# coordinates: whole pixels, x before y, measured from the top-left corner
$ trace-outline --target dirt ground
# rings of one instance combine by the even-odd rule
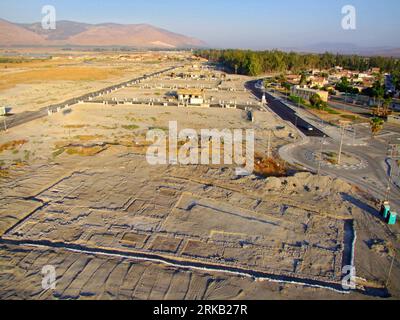
[[[151,142],[145,139],[150,129],[159,129],[169,134],[169,121],[177,121],[178,129],[191,128],[200,133],[200,129],[253,129],[255,133],[255,151],[258,157],[269,155],[276,158],[280,147],[294,142],[297,135],[292,128],[267,111],[254,111],[254,122],[247,121],[245,111],[233,109],[190,107],[166,107],[128,104],[108,105],[100,103],[82,103],[73,106],[66,112],[60,112],[16,127],[0,134],[0,298],[5,299],[367,299],[400,298],[400,264],[395,252],[399,249],[399,226],[386,226],[378,214],[374,200],[361,190],[338,179],[326,176],[315,176],[306,172],[293,172],[277,177],[252,174],[244,177],[235,175],[237,166],[226,164],[180,165],[174,164],[152,165],[147,161],[146,153]],[[344,293],[342,287],[342,267],[353,263],[356,269],[357,289]],[[55,268],[57,282],[54,290],[42,289],[43,268],[50,265]],[[233,77],[231,81],[235,90],[223,90],[227,99],[233,98],[244,84],[244,78]],[[122,89],[123,94],[133,98],[135,91]],[[393,259],[393,269],[388,282],[388,273]],[[118,97],[119,90],[109,97]]]
[[[160,53],[156,54],[140,53],[115,53],[50,51],[49,57],[41,58],[23,57],[25,62],[15,63],[0,63],[0,106],[8,106],[12,108],[11,113],[17,113],[28,111],[34,111],[46,106],[59,103],[74,97],[99,90],[108,86],[135,78],[144,74],[164,69],[176,63],[176,59],[180,54]],[[0,57],[5,53],[0,50]],[[16,52],[17,57],[22,53]]]

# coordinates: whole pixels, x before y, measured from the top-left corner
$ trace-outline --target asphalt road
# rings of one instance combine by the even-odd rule
[[[303,133],[307,136],[312,137],[322,137],[327,136],[326,134],[297,115],[296,112],[278,99],[274,98],[271,94],[266,93],[266,98],[268,103],[268,107],[284,120],[290,122],[294,125]],[[312,128],[314,130],[308,130],[308,128]]]
[[[369,191],[377,198],[383,200],[387,191],[388,179],[387,169],[384,165],[386,157],[387,143],[379,140],[372,139],[366,146],[357,148],[344,146],[342,150],[353,154],[367,161],[368,165],[366,168],[357,170],[350,170],[321,167],[321,173],[341,178],[362,188]],[[312,151],[317,153],[320,152],[322,138],[325,134],[316,128],[312,131],[303,130],[301,126],[310,124],[297,116],[295,111],[288,107],[278,99],[267,93],[266,96],[269,108],[277,114],[284,120],[289,121],[295,125],[297,120],[297,128],[310,138],[309,143],[294,148],[286,155],[289,162],[303,164],[317,173],[319,164],[308,159],[306,153]],[[396,210],[400,210],[400,191],[396,185],[392,183],[390,187],[389,198],[393,206]],[[256,86],[256,81],[249,83],[247,88],[253,92],[257,97],[262,98],[262,92]],[[333,149],[335,150],[339,148],[339,142],[327,139],[326,141],[331,141],[328,145],[324,145],[322,149]]]
[[[279,99],[277,99],[269,93],[265,93],[267,102],[268,102],[268,107],[280,117],[284,120],[290,122],[295,126],[303,133],[307,136],[312,137],[327,137],[327,135],[323,132],[303,119],[297,115],[295,111],[290,108]],[[256,86],[257,81],[252,81],[247,84],[247,89],[251,90],[255,96],[257,96],[260,100],[262,97],[262,92]],[[312,128],[312,130],[308,130],[308,128]]]
[[[325,166],[321,167],[321,173],[325,173],[335,177],[339,177],[352,183],[363,189],[367,190],[378,199],[383,200],[385,197],[389,180],[387,170],[384,165],[385,157],[385,149],[376,141],[372,141],[366,146],[357,148],[344,146],[343,151],[354,155],[368,162],[368,166],[363,169],[350,170],[330,168]],[[306,145],[292,149],[290,156],[292,161],[303,164],[317,172],[319,163],[311,161],[306,157],[306,153],[311,151],[319,154],[321,149],[321,139],[311,137],[311,141]],[[400,190],[393,182],[390,186],[389,199],[396,211],[400,210]],[[338,142],[327,144],[322,146],[322,150],[338,150]]]

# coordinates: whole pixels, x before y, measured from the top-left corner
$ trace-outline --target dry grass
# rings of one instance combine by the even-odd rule
[[[0,160],[0,178],[5,178],[9,176],[9,171],[6,167],[5,169],[5,164],[3,160]]]
[[[63,148],[69,145],[69,142],[63,141],[57,141],[59,142],[55,142],[54,145],[54,149],[58,149]]]
[[[89,125],[64,125],[63,127],[67,129],[78,129],[87,127]]]
[[[74,138],[80,141],[91,141],[103,138],[105,137],[102,135],[79,135],[75,137]]]
[[[121,76],[123,71],[116,69],[112,69],[89,67],[53,67],[49,68],[43,68],[43,70],[30,70],[8,74],[0,75],[0,90],[12,88],[19,84],[28,84],[38,82],[61,81],[90,81],[103,80],[114,77]]]
[[[286,171],[284,162],[275,160],[275,159],[263,157],[263,156],[257,154],[255,155],[254,172],[256,174],[265,177],[272,177],[270,176],[279,177],[284,176],[286,175]]]
[[[62,147],[53,152],[53,155],[52,153],[53,158],[55,158],[63,153],[64,153],[65,150],[66,149]]]
[[[131,124],[133,125],[123,125],[122,128],[126,130],[135,130],[141,128],[137,125]]]
[[[5,178],[9,177],[10,173],[8,169],[2,168],[0,168],[0,180],[1,178]]]
[[[334,165],[337,165],[338,163],[338,155],[336,153],[332,152],[324,152],[323,155],[325,158],[325,160]]]
[[[54,158],[64,153],[64,152],[70,155],[93,156],[109,148],[105,145],[91,145],[87,146],[83,145],[79,145],[79,143],[72,143],[65,141],[59,141],[54,143],[54,150],[52,154],[53,158]],[[80,139],[80,141],[90,141],[95,138],[99,136],[78,136]]]
[[[14,140],[0,145],[0,153],[1,153],[6,150],[14,150],[18,147],[20,147],[28,142],[27,140]]]
[[[24,161],[20,160],[16,160],[13,164],[12,166],[15,168],[21,168],[26,166],[28,164]]]
[[[364,123],[368,122],[368,120],[365,116],[361,116],[356,114],[349,111],[345,111],[341,110],[335,108],[335,109],[331,108],[338,114],[333,114],[326,111],[317,110],[313,109],[308,109],[309,112],[312,113],[326,122],[338,124],[340,120],[344,120],[342,119],[348,120],[354,123]]]
[[[89,156],[93,156],[98,154],[106,150],[108,148],[106,147],[98,146],[90,147],[86,147],[81,146],[77,147],[69,147],[66,149],[66,153],[70,155]]]
[[[0,161],[0,179],[3,179],[10,178],[13,172],[13,170],[17,169],[22,168],[28,165],[27,161],[26,161],[19,159],[14,161],[10,164],[11,165],[6,166],[4,161]]]
[[[55,67],[61,64],[65,65],[68,64],[73,64],[77,62],[72,60],[66,59],[61,59],[53,60],[44,58],[42,59],[37,59],[33,58],[31,59],[27,58],[9,57],[0,57],[0,60],[3,60],[3,63],[1,63],[1,68],[8,69],[12,69],[17,68],[15,69],[26,68],[46,68],[54,66]]]
[[[108,130],[116,130],[118,127],[118,125],[109,126],[103,125],[97,125],[96,127],[101,129]]]

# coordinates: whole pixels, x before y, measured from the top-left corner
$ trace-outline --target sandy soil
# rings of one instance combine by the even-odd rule
[[[385,286],[394,250],[399,248],[399,225],[389,228],[379,217],[372,199],[360,190],[340,180],[325,176],[319,177],[303,172],[292,176],[263,178],[258,176],[236,177],[234,165],[149,165],[145,156],[149,143],[145,141],[145,133],[152,128],[168,128],[169,120],[177,121],[179,128],[256,129],[256,153],[266,154],[268,130],[272,130],[271,148],[275,156],[278,148],[294,141],[288,135],[295,132],[268,112],[256,111],[254,123],[247,121],[242,111],[232,109],[157,107],[134,105],[107,105],[92,103],[74,105],[69,113],[59,113],[16,127],[0,136],[1,164],[0,187],[0,297],[18,299],[117,299],[375,299],[380,294],[400,299],[400,266],[397,256],[387,290]],[[355,233],[355,262],[358,290],[345,294],[332,291],[341,286],[342,266],[349,263]],[[57,274],[56,290],[42,290],[42,267],[53,264]],[[310,287],[317,283],[325,288]]]
[[[89,53],[77,55],[73,51],[67,55],[66,53],[54,52],[51,59],[40,62],[35,61],[11,64],[0,64],[0,105],[10,106],[13,114],[28,111],[33,111],[52,104],[56,104],[77,96],[104,88],[114,84],[129,80],[144,74],[164,69],[176,63],[170,55],[163,56],[143,54],[135,54],[129,55],[105,53]]]

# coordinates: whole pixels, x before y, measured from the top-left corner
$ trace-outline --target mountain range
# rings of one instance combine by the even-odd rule
[[[286,51],[291,51],[309,53],[323,53],[328,52],[336,54],[337,53],[347,55],[377,56],[392,57],[400,58],[400,48],[396,47],[383,46],[371,47],[360,46],[350,43],[345,43],[325,42],[323,43],[318,43],[302,46],[304,47],[297,47],[281,48],[281,50]]]
[[[110,47],[156,48],[166,49],[185,48],[202,48],[207,46],[206,43],[198,39],[175,33],[147,24],[122,24],[112,23],[92,24],[69,21],[57,21],[56,30],[47,30],[43,29],[41,23],[21,24],[9,22],[0,18],[0,47],[29,46],[55,46]],[[400,57],[400,48],[396,47],[365,47],[359,46],[349,43],[330,43],[327,42],[308,45],[301,47],[279,48],[284,51],[292,51],[308,53],[320,53],[327,52],[345,54],[354,54],[366,56],[373,56]]]
[[[23,46],[112,46],[143,48],[163,48],[167,49],[180,48],[191,48],[204,47],[205,43],[198,39],[189,37],[179,34],[147,24],[119,24],[113,23],[91,24],[69,21],[58,21],[55,30],[47,30],[43,29],[41,23],[23,24],[19,24],[0,19],[0,46],[4,47]]]

